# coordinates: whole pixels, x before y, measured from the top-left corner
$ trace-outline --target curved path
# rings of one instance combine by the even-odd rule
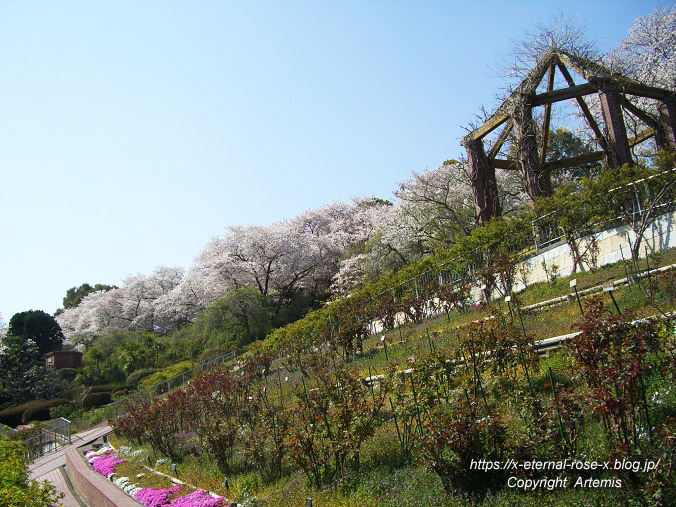
[[[112,429],[105,420],[100,424],[84,431],[71,436],[71,445],[65,447],[41,457],[33,462],[29,466],[30,476],[30,480],[39,482],[46,481],[50,483],[56,488],[59,493],[63,493],[64,497],[60,503],[65,507],[81,507],[81,505],[72,493],[60,468],[65,465],[65,452],[68,447],[79,447],[99,438],[111,432]]]

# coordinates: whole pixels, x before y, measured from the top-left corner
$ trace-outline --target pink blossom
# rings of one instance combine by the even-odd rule
[[[168,504],[170,495],[177,493],[181,488],[180,484],[174,487],[166,489],[142,488],[134,494],[134,497],[146,507],[162,507]]]
[[[115,452],[110,454],[103,455],[94,459],[92,462],[93,469],[105,477],[108,477],[110,474],[116,472],[114,467],[127,461],[124,459],[119,459]]]
[[[195,492],[175,499],[169,505],[172,507],[221,507],[223,504],[223,497],[214,497],[210,495],[203,490],[196,490]]]

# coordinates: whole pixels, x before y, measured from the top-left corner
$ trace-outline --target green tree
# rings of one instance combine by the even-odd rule
[[[59,308],[55,313],[55,317],[62,313],[65,309],[69,309],[77,307],[85,296],[93,292],[106,291],[119,288],[113,285],[97,284],[93,287],[87,283],[84,283],[78,287],[73,287],[67,290],[66,295],[63,299],[63,308]]]
[[[604,167],[597,178],[584,180],[583,187],[590,195],[599,197],[592,200],[595,207],[595,213],[599,220],[612,220],[621,219],[635,235],[631,247],[632,258],[636,261],[642,251],[644,235],[657,219],[676,199],[676,173],[673,169],[674,154],[658,153],[653,160],[654,167],[638,164],[631,166],[625,165],[616,169]]]
[[[230,346],[242,346],[264,337],[271,327],[271,315],[270,306],[265,298],[256,290],[250,287],[244,287],[230,291],[222,298],[209,305],[196,321],[192,329],[193,346],[195,352],[204,350],[207,346],[222,346],[226,349]]]
[[[4,347],[0,353],[0,399],[22,402],[40,398],[48,399],[58,397],[67,389],[67,385],[57,373],[46,367],[35,343],[25,340],[22,336],[8,335],[3,341]]]
[[[556,223],[556,232],[562,232],[569,247],[573,261],[573,272],[584,270],[584,261],[589,266],[593,266],[591,259],[596,244],[595,240],[583,242],[583,237],[591,232],[589,224],[592,220],[595,207],[594,202],[597,198],[586,186],[580,189],[572,185],[563,185],[551,196],[541,198],[536,201],[535,206],[536,215],[543,218],[537,222],[539,226],[550,226]]]
[[[40,363],[40,357],[36,345],[25,340],[22,336],[8,335],[3,339],[3,348],[0,354],[0,389],[3,399],[14,401],[26,401],[32,398],[28,372]]]
[[[159,354],[164,350],[164,344],[160,342],[151,333],[146,333],[139,338],[125,338],[117,345],[117,353],[122,371],[127,375],[141,368],[151,366],[158,367]]]
[[[38,483],[34,481],[29,481],[28,463],[25,457],[25,450],[22,442],[10,440],[6,437],[0,437],[0,505],[4,507],[50,507],[57,504],[58,500],[64,496],[57,493],[53,486],[46,482]]]
[[[24,341],[31,341],[36,345],[40,357],[46,353],[60,349],[64,338],[62,331],[59,325],[53,317],[45,312],[38,310],[30,310],[16,314],[9,320],[8,336],[17,337],[22,337]]]
[[[594,147],[589,143],[566,128],[559,127],[555,130],[551,130],[549,135],[546,161],[551,162],[556,160],[590,154],[595,151]],[[576,165],[578,166],[558,170],[551,176],[555,185],[575,182],[584,177],[590,178],[598,174],[600,167],[600,163],[595,162]]]

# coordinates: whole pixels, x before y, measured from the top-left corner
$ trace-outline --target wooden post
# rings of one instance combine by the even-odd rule
[[[625,164],[633,164],[633,160],[631,154],[621,105],[622,101],[622,97],[615,86],[610,85],[600,89],[599,94],[604,121],[606,126],[609,148],[609,153],[607,153],[608,163],[611,167],[616,168]]]
[[[529,96],[522,96],[515,105],[513,116],[517,155],[517,166],[521,173],[527,193],[532,201],[539,197],[551,195],[551,184],[549,170],[541,166],[535,128],[532,113],[532,107]]]
[[[484,149],[483,141],[478,139],[468,141],[465,145],[468,157],[468,161],[470,168],[470,176],[474,195],[475,207],[477,221],[480,225],[488,222],[493,217],[500,216],[502,212],[500,204],[495,176],[495,169],[489,161]]]
[[[672,96],[663,100],[658,107],[660,121],[660,125],[662,132],[662,136],[656,136],[659,149],[668,149],[676,152],[676,99]]]

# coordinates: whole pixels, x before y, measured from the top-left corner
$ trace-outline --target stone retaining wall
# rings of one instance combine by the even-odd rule
[[[85,459],[73,445],[65,450],[66,470],[73,486],[79,496],[85,500],[89,505],[99,507],[138,507],[142,505],[126,494],[111,482],[91,468]]]

